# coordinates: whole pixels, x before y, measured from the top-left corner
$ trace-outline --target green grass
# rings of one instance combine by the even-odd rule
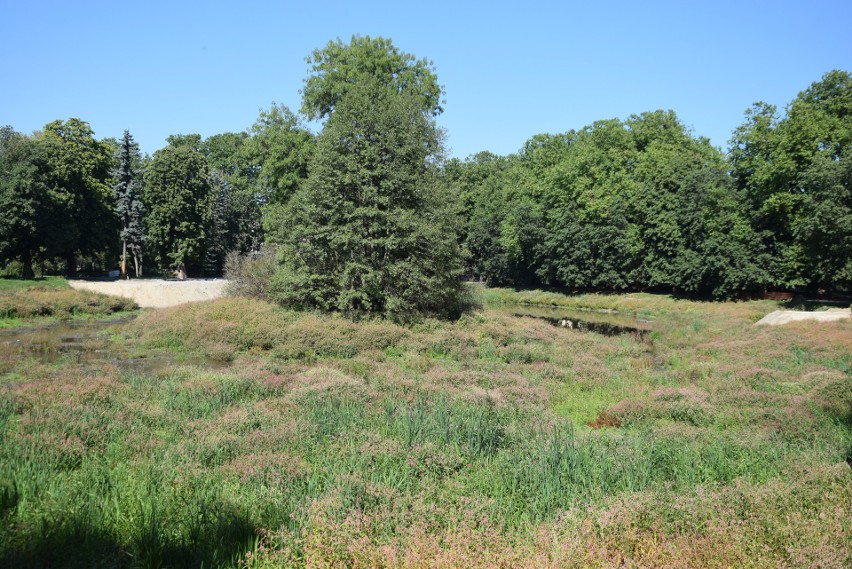
[[[767,308],[765,303],[685,303],[651,295],[601,296],[555,299],[564,305],[630,306],[658,317],[648,338],[608,337],[561,328],[487,308],[453,323],[426,321],[409,328],[381,321],[351,322],[340,317],[293,313],[262,302],[226,299],[143,313],[120,333],[104,336],[132,354],[168,349],[185,358],[215,356],[231,366],[214,371],[187,364],[143,375],[106,362],[54,366],[2,352],[0,384],[0,565],[77,567],[476,566],[845,566],[850,560],[852,477],[848,464],[852,438],[848,353],[852,330],[849,322],[752,329],[753,316]]]
[[[54,277],[50,276],[48,277],[33,279],[26,279],[11,277],[0,277],[0,292],[4,291],[26,289],[69,289],[70,287],[64,277]]]

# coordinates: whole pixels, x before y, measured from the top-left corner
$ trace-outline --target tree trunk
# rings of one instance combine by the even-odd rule
[[[27,279],[33,279],[35,275],[33,270],[32,263],[32,251],[26,250],[22,255],[21,259],[22,265],[22,278]]]
[[[77,269],[76,254],[72,251],[65,254],[66,268],[66,278],[77,278]]]
[[[125,280],[128,278],[127,271],[127,244],[126,240],[123,240],[123,249],[121,262],[120,273],[120,279]]]
[[[134,251],[133,256],[134,265],[135,273],[136,278],[141,278],[142,274],[141,255]]]

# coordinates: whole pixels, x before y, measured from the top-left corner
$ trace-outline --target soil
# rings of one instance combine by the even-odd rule
[[[72,280],[68,281],[71,287],[80,290],[87,290],[105,294],[130,298],[134,300],[141,308],[162,308],[192,302],[211,300],[223,296],[225,287],[228,282],[224,279],[202,279],[181,281],[156,279],[139,279],[122,281],[94,281]]]

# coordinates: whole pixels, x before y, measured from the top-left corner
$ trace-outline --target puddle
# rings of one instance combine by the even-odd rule
[[[532,307],[520,305],[494,307],[500,311],[518,317],[536,318],[548,321],[555,326],[600,334],[608,336],[633,335],[643,339],[650,330],[651,321],[641,319],[616,313],[608,313],[589,311],[572,311],[554,307]]]
[[[151,352],[142,355],[123,349],[120,343],[116,343],[105,332],[119,332],[123,325],[133,320],[133,316],[116,320],[83,322],[66,322],[38,327],[8,329],[0,330],[0,350],[10,359],[32,357],[44,363],[53,363],[64,361],[74,364],[102,363],[115,365],[144,374],[157,374],[175,366],[189,365],[212,369],[228,367],[229,363],[199,356],[190,356],[165,352]]]

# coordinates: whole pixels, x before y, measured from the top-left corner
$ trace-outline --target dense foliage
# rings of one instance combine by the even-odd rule
[[[314,50],[306,60],[310,67],[311,74],[305,81],[302,110],[309,118],[321,118],[329,116],[349,90],[360,83],[377,81],[390,87],[397,92],[406,92],[417,99],[423,110],[433,115],[443,113],[442,103],[443,87],[439,85],[432,62],[399,51],[389,39],[353,36],[349,44],[345,44],[339,39],[329,42],[325,48]]]
[[[311,306],[350,313],[374,313],[403,318],[413,314],[428,313],[450,316],[457,312],[461,293],[461,256],[454,230],[454,219],[446,204],[451,203],[438,183],[435,163],[442,153],[440,133],[431,119],[425,115],[414,96],[391,92],[375,81],[355,85],[342,97],[319,138],[307,183],[294,195],[283,215],[284,228],[281,271],[276,276],[277,299],[289,306]]]
[[[247,131],[202,137],[197,134],[173,135],[154,157],[140,157],[128,132],[121,141],[96,140],[88,124],[78,119],[52,122],[30,137],[3,126],[0,137],[0,260],[25,277],[65,266],[69,275],[84,266],[102,270],[116,267],[121,251],[134,257],[139,275],[143,250],[161,272],[185,269],[190,276],[221,275],[227,254],[257,252],[266,244],[285,246],[277,279],[280,300],[337,310],[391,313],[447,304],[457,288],[458,258],[464,259],[463,273],[469,278],[518,287],[552,287],[575,290],[656,290],[721,298],[774,289],[852,291],[852,74],[835,69],[800,93],[781,114],[773,104],[754,103],[733,135],[727,155],[688,129],[671,109],[640,113],[623,120],[609,118],[567,133],[535,135],[509,157],[482,152],[464,160],[443,160],[435,117],[443,111],[443,93],[432,63],[396,48],[389,39],[354,36],[347,44],[339,39],[309,54],[300,115],[274,102]],[[318,136],[304,127],[303,119],[326,120]],[[429,266],[444,265],[440,276]]]
[[[209,192],[207,163],[202,154],[188,145],[171,145],[155,153],[145,177],[144,199],[148,210],[148,232],[150,247],[160,266],[170,266],[182,271],[197,272],[202,264],[206,231],[210,221],[208,200]]]
[[[727,296],[743,291],[760,289],[770,284],[764,265],[768,262],[749,223],[742,194],[736,190],[727,173],[724,156],[705,139],[694,138],[671,111],[655,111],[620,120],[599,121],[583,129],[556,136],[536,136],[517,155],[501,161],[485,154],[452,166],[448,174],[469,205],[470,216],[465,241],[477,262],[470,268],[473,275],[497,284],[558,286],[573,289],[605,289],[616,290],[653,288]]]

